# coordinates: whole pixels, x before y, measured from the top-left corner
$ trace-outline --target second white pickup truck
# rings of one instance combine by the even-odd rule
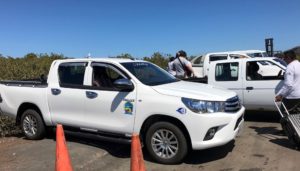
[[[242,51],[237,51],[217,52],[213,52],[209,53],[199,56],[196,57],[191,60],[191,63],[197,77],[203,78],[208,76],[210,68],[210,63],[214,61],[224,60],[233,59],[247,58],[260,57],[268,57],[266,52],[265,51],[257,50],[244,50]]]
[[[204,81],[211,85],[219,86],[235,91],[238,95],[241,101],[247,110],[258,110],[277,111],[277,110],[274,104],[274,99],[276,94],[282,86],[283,82],[283,77],[286,67],[282,61],[277,58],[265,57],[259,58],[233,59],[217,61],[210,63],[210,71],[208,77],[208,79]]]
[[[107,139],[119,141],[129,141],[133,133],[139,133],[151,157],[159,163],[180,163],[186,155],[189,149],[203,149],[223,145],[234,139],[243,125],[243,116],[245,108],[240,105],[238,96],[235,92],[209,85],[180,81],[162,69],[151,63],[143,61],[137,61],[126,59],[100,59],[77,59],[59,60],[52,62],[47,82],[7,81],[0,82],[0,109],[6,114],[14,117],[28,139],[39,139],[44,137],[46,127],[51,127],[57,124],[63,124],[65,128],[91,133]]]

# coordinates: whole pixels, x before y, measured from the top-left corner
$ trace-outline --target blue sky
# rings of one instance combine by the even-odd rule
[[[300,0],[186,0],[100,0],[1,0],[0,5],[0,54],[6,56],[21,57],[30,52],[39,53],[61,53],[69,57],[83,57],[90,53],[94,57],[116,56],[122,53],[128,53],[135,57],[151,56],[155,52],[160,52],[166,54],[173,54],[177,51],[183,49],[190,55],[197,55],[207,52],[235,50],[258,49],[264,50],[264,38],[274,37],[274,50],[285,50],[300,45]]]

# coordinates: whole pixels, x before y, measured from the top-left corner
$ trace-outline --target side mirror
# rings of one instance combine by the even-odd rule
[[[284,75],[280,75],[279,78],[280,80],[284,80]]]
[[[132,83],[129,79],[127,79],[121,78],[123,79],[118,79],[113,83],[115,87],[121,90],[125,90],[130,91],[134,89],[134,87]]]
[[[280,70],[277,76],[280,80],[284,80],[284,71],[282,70]]]

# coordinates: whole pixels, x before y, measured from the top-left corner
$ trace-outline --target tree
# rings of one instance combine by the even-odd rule
[[[148,57],[144,57],[143,60],[151,62],[161,67],[161,68],[165,68],[163,69],[167,68],[167,65],[169,60],[168,58],[170,55],[163,56],[160,52],[155,52],[150,58]]]
[[[124,55],[122,52],[122,54],[115,57],[113,58],[120,58],[131,59],[135,59],[132,57],[133,56],[128,53],[124,53]]]
[[[29,59],[35,59],[39,57],[34,53],[29,53],[25,55],[24,58]]]

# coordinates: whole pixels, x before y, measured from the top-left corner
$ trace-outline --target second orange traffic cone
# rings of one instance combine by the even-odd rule
[[[74,170],[72,168],[70,157],[68,151],[68,149],[66,143],[63,129],[62,125],[58,124],[57,126],[56,133],[56,171],[70,171]]]
[[[143,156],[139,135],[135,134],[134,133],[132,137],[131,148],[131,171],[143,171],[147,170],[145,168]]]

